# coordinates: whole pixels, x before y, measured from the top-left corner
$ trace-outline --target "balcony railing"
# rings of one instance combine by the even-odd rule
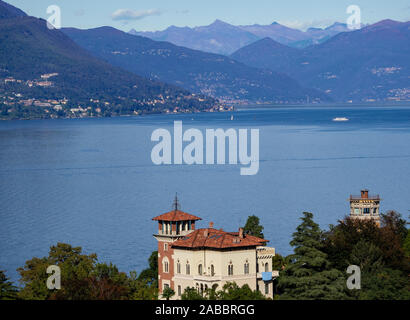
[[[207,282],[216,281],[220,281],[222,280],[222,276],[218,275],[211,275],[203,274],[201,275],[195,275],[193,276],[194,280],[201,281],[209,281]]]
[[[190,234],[190,233],[195,230],[185,230],[178,232],[174,231],[170,232],[163,232],[162,230],[158,230],[158,235],[169,236],[184,236]]]
[[[380,196],[378,195],[369,195],[369,196],[364,198],[360,195],[350,195],[350,200],[380,200]]]

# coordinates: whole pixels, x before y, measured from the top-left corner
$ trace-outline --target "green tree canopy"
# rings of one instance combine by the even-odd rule
[[[403,245],[404,252],[406,257],[409,258],[410,258],[410,230],[408,230],[406,238]]]
[[[186,287],[184,291],[181,296],[181,300],[205,300],[205,297],[200,294],[194,287]]]
[[[133,272],[130,272],[129,282],[129,286],[130,290],[129,299],[134,300],[157,300],[158,298],[158,287],[154,284],[149,283],[147,280],[140,280],[135,271],[131,271]]]
[[[97,258],[96,254],[84,255],[82,251],[81,247],[73,247],[69,244],[59,243],[55,246],[51,246],[48,257],[39,258],[35,257],[25,263],[24,267],[17,269],[21,277],[20,281],[25,287],[19,292],[22,299],[49,299],[56,292],[49,290],[46,286],[46,282],[49,275],[45,272],[50,265],[56,265],[60,267],[61,271],[61,283],[62,287],[60,295],[77,300],[89,295],[88,288],[85,284],[86,280],[91,274],[95,266]]]
[[[224,285],[222,290],[217,292],[217,296],[218,296],[220,300],[264,300],[266,299],[260,291],[256,290],[251,290],[249,286],[246,284],[241,287],[240,287],[234,282],[228,282]]]
[[[168,300],[174,296],[175,295],[175,291],[169,287],[167,287],[163,290],[162,297],[165,298],[167,300]]]
[[[228,282],[223,286],[222,290],[209,289],[205,290],[203,294],[199,293],[197,289],[190,287],[185,288],[184,292],[181,297],[182,300],[264,300],[266,299],[262,293],[257,290],[253,290],[246,284],[240,287],[234,282]]]
[[[390,211],[381,215],[381,222],[379,227],[371,220],[359,220],[348,217],[335,226],[331,226],[330,231],[325,234],[324,248],[332,265],[342,272],[346,271],[348,265],[359,265],[361,272],[361,290],[347,290],[348,296],[355,299],[403,299],[408,296],[410,282],[408,280],[408,275],[410,271],[410,257],[406,256],[405,246],[407,234],[406,223],[396,211]]]
[[[143,270],[140,274],[138,278],[139,280],[144,281],[153,286],[157,287],[158,285],[158,251],[153,251],[148,260],[149,264],[149,268]]]
[[[399,270],[394,270],[390,268],[385,268],[375,271],[362,273],[361,283],[362,289],[355,292],[358,299],[365,300],[410,300],[410,281],[408,280],[408,276]]]
[[[13,300],[17,298],[18,289],[13,285],[13,284],[6,276],[4,272],[5,271],[0,270],[0,300]]]
[[[82,254],[82,247],[73,247],[69,244],[59,243],[55,246],[51,246],[48,257],[38,258],[35,257],[26,262],[25,266],[18,269],[21,276],[20,282],[25,285],[19,294],[22,299],[50,299],[73,300],[110,300],[125,299],[128,294],[128,280],[126,274],[119,272],[115,265],[102,263],[97,263],[97,254]],[[61,271],[61,290],[50,290],[45,286],[49,275],[45,272],[50,265],[57,265]]]
[[[322,232],[319,227],[313,220],[313,213],[304,212],[304,216],[301,218],[302,222],[297,228],[296,232],[293,235],[293,239],[290,243],[294,248],[294,254],[290,256],[290,261],[282,272],[280,272],[279,283],[279,288],[281,293],[281,299],[341,299],[346,298],[344,290],[345,280],[342,273],[335,269],[331,268],[330,262],[327,259],[327,255],[322,251],[323,247],[322,242]]]
[[[367,242],[380,250],[384,266],[393,269],[400,270],[406,273],[410,273],[410,264],[409,259],[405,254],[405,241],[407,234],[406,223],[397,212],[389,211],[388,213],[381,216],[381,223],[379,228],[372,220],[364,220],[352,219],[348,217],[341,221],[335,226],[330,226],[330,231],[325,234],[324,245],[324,249],[333,266],[339,270],[345,270],[350,263],[350,257],[356,245],[361,241]]]
[[[246,223],[244,227],[244,233],[252,235],[257,237],[264,238],[263,231],[264,227],[260,225],[260,220],[258,216],[252,215],[253,216],[249,216]]]

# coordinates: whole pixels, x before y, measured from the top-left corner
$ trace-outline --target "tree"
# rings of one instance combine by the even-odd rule
[[[372,243],[362,239],[354,246],[352,251],[350,255],[349,265],[355,265],[359,266],[362,273],[366,273],[381,270],[384,266],[383,262],[383,258],[382,251]]]
[[[330,231],[325,234],[324,243],[324,250],[333,266],[339,270],[344,271],[350,263],[349,261],[354,248],[360,241],[365,241],[377,248],[381,251],[382,261],[385,267],[400,270],[406,273],[410,273],[410,260],[405,254],[405,241],[407,234],[407,230],[405,227],[406,221],[401,218],[400,214],[390,210],[387,214],[382,215],[380,227],[376,225],[374,221],[370,220],[359,220],[348,217],[341,221],[335,226],[330,226]]]
[[[134,300],[157,300],[158,298],[158,288],[155,284],[151,284],[146,280],[141,280],[137,277],[137,273],[135,271],[131,272],[130,271],[129,283],[129,287],[130,291],[129,295],[129,299]]]
[[[251,216],[249,216],[246,223],[244,227],[244,233],[257,237],[262,238],[264,238],[263,231],[264,227],[260,225],[260,220],[257,216],[253,215]]]
[[[118,268],[110,262],[109,266],[105,263],[98,263],[88,279],[88,283],[87,283],[90,288],[90,299],[95,300],[122,300],[127,299],[130,291],[129,286],[129,280],[125,272],[119,272]]]
[[[398,270],[394,270],[390,268],[384,268],[375,272],[365,273],[362,276],[361,283],[362,289],[358,293],[358,299],[365,300],[410,300],[410,283],[408,279],[408,275]]]
[[[406,238],[404,242],[403,247],[405,254],[406,257],[409,258],[410,258],[410,230],[408,230]]]
[[[389,210],[386,214],[382,214],[381,217],[381,224],[382,228],[389,228],[397,235],[399,240],[403,244],[408,232],[406,225],[407,224],[406,220],[402,219],[401,214],[393,210]]]
[[[410,260],[405,253],[405,246],[407,234],[406,221],[401,219],[401,215],[393,210],[381,215],[381,222],[379,227],[371,220],[359,220],[348,217],[341,221],[335,226],[330,226],[330,231],[325,234],[324,245],[324,251],[328,254],[328,258],[332,265],[340,271],[345,272],[348,265],[359,265],[361,272],[361,290],[348,290],[347,295],[352,298],[359,299],[402,299],[408,296],[409,286],[408,275],[410,271]]]
[[[151,285],[157,287],[158,285],[158,251],[153,251],[148,260],[149,264],[149,268],[143,270],[140,274],[138,278],[139,280],[144,281],[145,281]]]
[[[21,298],[38,300],[49,299],[55,292],[46,288],[46,282],[49,275],[45,272],[50,265],[56,265],[60,267],[61,271],[61,290],[58,290],[58,296],[75,300],[89,298],[89,287],[85,285],[95,266],[97,258],[96,254],[92,254],[88,255],[82,254],[82,247],[73,247],[69,244],[60,243],[51,247],[48,257],[38,258],[35,257],[25,263],[24,267],[17,269],[21,277],[20,281],[25,285],[19,294]]]
[[[4,272],[5,271],[0,270],[0,300],[13,300],[17,298],[18,289],[13,285],[13,284],[6,276]]]
[[[286,259],[279,254],[275,254],[272,258],[272,270],[283,270],[285,267],[287,263],[286,264]]]
[[[281,299],[342,299],[347,297],[344,291],[345,280],[342,273],[335,269],[332,269],[326,255],[322,250],[323,249],[322,238],[323,234],[318,225],[314,222],[312,213],[304,212],[304,216],[301,218],[302,222],[297,228],[296,232],[293,235],[293,239],[290,243],[294,248],[294,253],[290,257],[290,261],[287,265],[284,271],[280,272],[279,283],[279,287],[281,294]]]
[[[129,281],[127,275],[118,271],[117,267],[111,263],[108,265],[104,263],[97,263],[97,255],[93,254],[87,255],[82,253],[82,247],[73,247],[69,244],[60,243],[51,247],[48,257],[38,258],[35,257],[27,262],[24,267],[18,269],[21,276],[20,281],[24,284],[24,288],[20,291],[19,296],[24,299],[86,300],[112,300],[127,299],[129,290]],[[57,265],[61,271],[61,290],[49,290],[46,286],[48,275],[46,271],[49,265]]]
[[[349,264],[349,258],[354,247],[361,239],[374,244],[379,247],[381,235],[380,228],[371,220],[359,220],[348,217],[343,220],[339,221],[339,224],[335,226],[331,225],[329,231],[324,234],[323,243],[323,250],[328,256],[329,261],[331,261],[333,267],[341,271],[345,271]]]
[[[205,300],[205,298],[193,287],[186,287],[184,291],[181,296],[181,300]]]
[[[216,293],[219,298],[219,300],[264,300],[266,299],[260,291],[256,290],[252,291],[248,285],[246,284],[241,287],[240,287],[234,282],[228,282],[223,286],[223,290],[219,291]]]
[[[168,300],[174,296],[175,295],[175,291],[169,287],[167,287],[163,290],[162,297],[165,298],[167,300]]]
[[[379,247],[383,253],[383,259],[386,266],[395,269],[402,270],[403,272],[410,273],[410,262],[408,258],[405,257],[404,244],[407,234],[406,221],[402,219],[400,214],[394,211],[389,211],[385,214],[382,214],[381,218],[381,222]]]

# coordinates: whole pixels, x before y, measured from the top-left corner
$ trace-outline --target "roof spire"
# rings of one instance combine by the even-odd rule
[[[173,207],[174,211],[176,211],[180,209],[180,202],[179,204],[177,193],[176,194],[174,200]]]

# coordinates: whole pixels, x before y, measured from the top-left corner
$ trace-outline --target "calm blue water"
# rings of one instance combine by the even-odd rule
[[[371,193],[379,193],[383,199],[382,210],[395,209],[408,217],[410,202],[410,107],[354,107],[304,108],[245,110],[234,112],[235,120],[230,122],[231,113],[213,113],[189,115],[165,115],[104,119],[21,121],[0,122],[0,269],[5,269],[12,280],[18,280],[16,269],[34,256],[41,257],[47,255],[50,246],[59,242],[67,242],[76,246],[82,246],[87,253],[96,252],[101,261],[111,261],[125,271],[135,270],[140,271],[147,266],[147,258],[157,245],[152,236],[156,229],[152,217],[170,210],[174,194],[178,192],[183,210],[202,217],[200,225],[204,227],[212,220],[216,227],[235,232],[251,213],[259,216],[265,228],[265,236],[280,254],[290,254],[289,241],[303,211],[314,212],[316,221],[324,228],[347,215],[349,208],[347,199],[351,193],[357,194],[363,186],[369,188]],[[153,166],[150,156],[153,144],[150,140],[151,132],[160,127],[172,130],[173,120],[183,120],[184,128],[260,128],[260,170],[256,176],[240,176],[238,166]],[[350,122],[338,123],[330,121],[335,117],[349,117]]]

